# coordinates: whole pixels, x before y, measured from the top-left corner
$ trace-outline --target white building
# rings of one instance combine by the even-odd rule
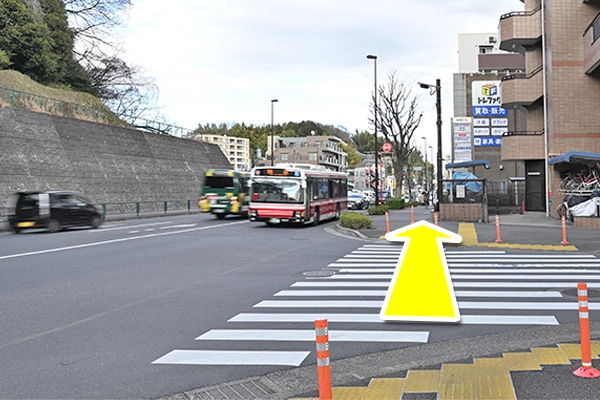
[[[195,140],[203,141],[208,143],[217,144],[221,149],[231,164],[233,169],[238,170],[250,170],[252,166],[250,155],[250,144],[249,139],[235,137],[231,137],[224,135],[204,134],[195,137]]]

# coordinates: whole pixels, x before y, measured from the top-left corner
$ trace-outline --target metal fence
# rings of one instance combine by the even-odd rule
[[[443,181],[444,195],[441,203],[450,204],[470,203],[473,204],[483,204],[487,205],[489,215],[504,214],[512,214],[521,213],[523,205],[526,199],[525,181],[489,181],[485,179],[450,179]]]
[[[199,211],[198,201],[193,200],[168,200],[164,201],[123,202],[103,203],[99,204],[100,210],[104,216],[123,216],[127,215],[132,216],[139,217],[143,215],[165,215],[171,212],[177,211],[190,213]],[[8,216],[14,211],[10,208],[5,206],[0,208],[0,222],[4,222],[8,221]]]
[[[442,181],[443,192],[444,194],[441,203],[448,204],[470,203],[475,204],[487,204],[487,183],[485,179],[447,179]]]

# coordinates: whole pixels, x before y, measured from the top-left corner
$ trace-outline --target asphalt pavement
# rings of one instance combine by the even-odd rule
[[[521,329],[499,334],[419,345],[336,361],[334,349],[331,355],[331,376],[334,399],[445,399],[596,399],[600,397],[600,378],[582,378],[574,375],[574,371],[582,367],[580,340],[580,327],[578,323]],[[519,252],[577,252],[600,255],[598,230],[576,229],[568,221],[563,231],[562,222],[541,213],[524,212],[524,214],[500,215],[498,228],[493,217],[493,223],[461,224],[455,221],[438,221],[438,225],[453,232],[467,232],[469,236],[465,242],[457,245],[467,250],[498,248]],[[319,398],[317,366],[310,365],[210,387],[200,388],[173,395],[168,399],[261,398],[270,399]],[[383,241],[386,233],[421,220],[435,223],[431,209],[420,206],[413,209],[392,210],[386,215],[370,215],[375,229],[355,231],[336,226],[326,228],[331,234],[342,235],[366,241]],[[593,368],[600,369],[600,321],[590,320]],[[545,358],[550,352],[554,357]]]

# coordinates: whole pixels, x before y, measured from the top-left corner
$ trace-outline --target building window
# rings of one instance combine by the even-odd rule
[[[288,154],[286,153],[282,153],[281,156],[281,160],[284,161],[288,161]]]
[[[318,160],[317,159],[317,153],[309,153],[309,160],[314,161]]]

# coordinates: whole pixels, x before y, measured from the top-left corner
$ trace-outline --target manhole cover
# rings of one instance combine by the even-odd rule
[[[577,299],[578,297],[578,291],[575,287],[575,289],[566,289],[559,291],[566,297],[571,297]],[[587,289],[588,298],[600,298],[600,290],[591,289],[593,290]]]
[[[335,274],[335,272],[333,271],[306,271],[308,272],[304,272],[303,275],[309,277],[318,277],[331,276]]]

